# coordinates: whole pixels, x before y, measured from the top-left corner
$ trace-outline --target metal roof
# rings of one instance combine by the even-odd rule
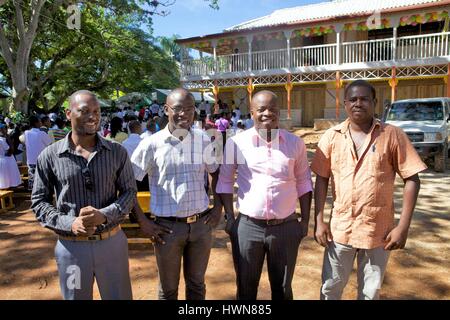
[[[440,0],[373,0],[369,1],[363,0],[333,0],[335,1],[325,2],[277,10],[269,15],[244,22],[223,30],[227,32],[233,31],[250,30],[250,29],[288,24],[293,24],[318,20],[358,15],[369,15],[379,11],[387,11],[398,8],[403,8],[412,7],[429,3],[437,3],[448,4],[448,1]]]

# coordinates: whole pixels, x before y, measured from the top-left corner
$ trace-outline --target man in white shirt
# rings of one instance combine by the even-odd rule
[[[36,167],[37,159],[39,155],[46,147],[52,143],[51,137],[45,132],[40,130],[41,122],[39,118],[35,116],[31,116],[29,120],[32,128],[24,133],[26,152],[28,171],[28,189],[31,191],[33,187],[34,177]]]
[[[150,110],[152,113],[153,117],[159,115],[160,107],[158,103],[157,104],[157,100],[154,100],[152,105],[150,106]]]
[[[165,108],[169,121],[167,126],[141,142],[133,154],[131,160],[136,179],[140,180],[148,173],[151,194],[150,207],[152,216],[149,220],[136,205],[137,217],[142,231],[155,241],[155,254],[158,267],[160,300],[174,300],[178,298],[178,289],[182,260],[186,287],[186,300],[204,300],[206,294],[205,275],[212,243],[212,231],[217,225],[221,217],[222,208],[221,203],[215,192],[219,166],[215,156],[215,149],[211,145],[210,139],[203,131],[191,128],[194,119],[195,107],[194,97],[187,89],[179,88],[172,91],[167,97]],[[205,189],[205,172],[211,173],[214,198],[214,207],[209,209],[209,196]]]
[[[122,142],[122,146],[125,147],[130,158],[134,151],[137,147],[141,141],[142,139],[140,136],[142,132],[142,128],[140,122],[137,120],[133,120],[128,124],[130,132],[127,139],[126,139]]]

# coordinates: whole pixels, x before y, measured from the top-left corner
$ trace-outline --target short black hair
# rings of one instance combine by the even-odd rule
[[[344,93],[344,98],[346,98],[349,90],[354,87],[364,87],[370,90],[372,95],[372,98],[375,99],[376,97],[376,93],[375,89],[368,81],[364,80],[355,80],[347,85],[345,88]]]
[[[33,115],[29,117],[29,123],[31,127],[35,127],[40,123],[40,119],[37,116]]]

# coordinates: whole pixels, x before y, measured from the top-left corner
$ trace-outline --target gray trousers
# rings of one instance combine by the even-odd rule
[[[128,250],[128,242],[124,233],[121,229],[117,234],[105,240],[93,241],[80,241],[58,240],[55,249],[55,255],[59,273],[60,281],[60,286],[64,300],[93,300],[93,290],[94,276],[98,286],[102,300],[132,300],[132,293],[129,273]]]
[[[330,242],[325,250],[323,265],[322,276],[321,299],[326,300],[337,300],[341,298],[344,289],[347,283],[352,270],[355,256],[357,259],[358,300],[375,300],[379,298],[379,291],[383,281],[390,252],[381,247],[370,249],[356,249],[351,246],[341,244],[334,242]]]
[[[230,236],[232,245],[233,257],[236,274],[237,288],[237,300],[256,300],[259,283],[266,254],[267,256],[267,265],[272,297],[273,300],[293,300],[292,286],[291,286],[297,258],[299,245],[303,237],[302,230],[298,221],[293,220],[274,226],[266,225],[264,221],[256,222],[244,215],[240,214],[232,227]]]
[[[155,244],[155,252],[158,269],[159,279],[159,289],[158,298],[161,300],[178,300],[178,289],[180,277],[181,263],[183,258],[183,271],[184,275],[187,300],[204,300],[206,295],[205,276],[210,254],[212,243],[212,228],[208,225],[204,223],[206,216],[194,223],[188,224],[184,222],[176,222],[162,219],[158,219],[157,223],[167,227],[173,231],[173,233],[163,235],[162,238],[165,244]]]

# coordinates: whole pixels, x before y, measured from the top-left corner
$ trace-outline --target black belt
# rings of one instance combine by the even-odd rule
[[[300,215],[294,212],[294,213],[283,219],[271,219],[267,220],[254,218],[244,214],[240,213],[243,217],[247,218],[247,219],[259,224],[274,226],[272,225],[278,225],[292,220],[301,219]]]
[[[156,221],[160,219],[165,220],[171,221],[188,223],[189,224],[194,223],[198,221],[203,217],[210,213],[211,209],[212,208],[208,208],[208,209],[200,213],[192,215],[188,217],[175,217],[173,216],[169,217],[151,216],[150,219]]]

